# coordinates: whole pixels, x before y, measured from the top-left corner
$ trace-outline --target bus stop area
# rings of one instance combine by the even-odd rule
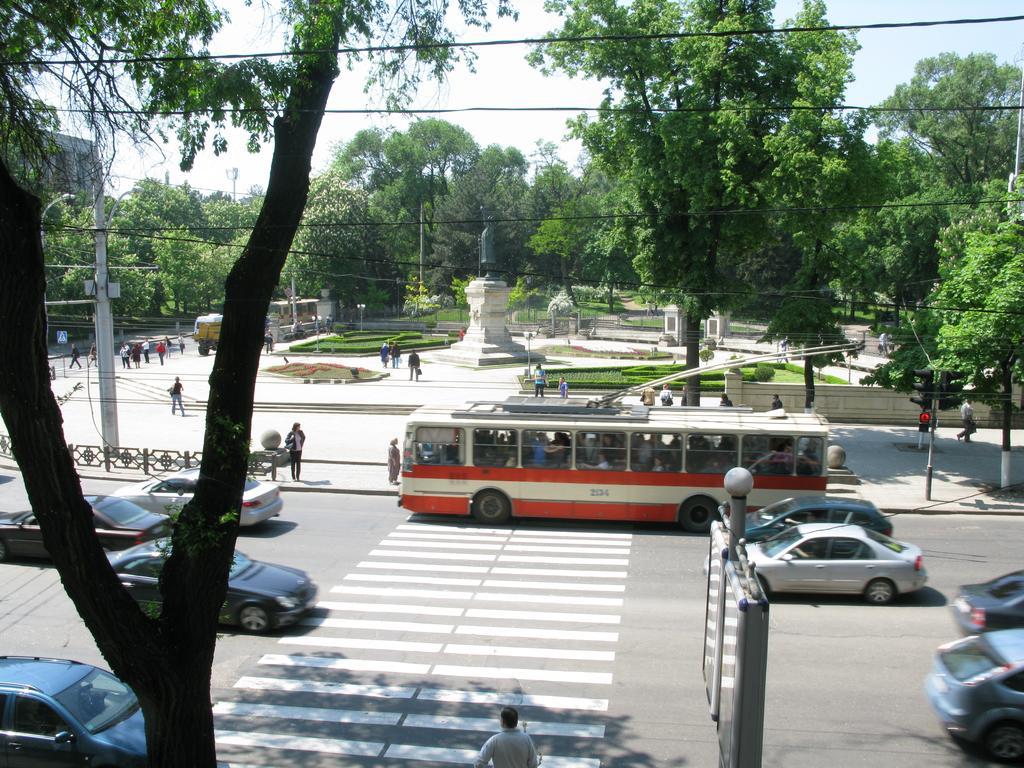
[[[428,351],[421,355],[423,374],[419,381],[410,381],[408,368],[387,369],[389,376],[378,381],[346,385],[312,384],[261,373],[257,381],[252,431],[254,451],[260,449],[260,435],[271,429],[283,436],[298,421],[307,435],[300,482],[290,480],[288,466],[277,469],[277,480],[286,490],[397,496],[396,487],[388,484],[385,464],[389,440],[398,437],[401,444],[408,412],[422,404],[455,404],[473,400],[501,400],[519,393],[516,377],[522,366],[474,369],[434,362]],[[829,484],[829,493],[860,495],[887,512],[1024,514],[1024,491],[1019,486],[999,491],[1000,431],[981,428],[968,444],[955,439],[961,425],[945,413],[936,436],[931,502],[925,499],[926,450],[917,450],[917,427],[831,423],[831,441],[846,449],[848,472],[838,473]],[[139,370],[117,370],[118,414],[121,445],[152,450],[201,451],[209,373],[214,357],[200,357],[190,344],[184,356],[175,354],[162,366],[152,364]],[[77,384],[82,385],[63,406],[67,442],[78,445],[99,445],[98,389],[94,370],[76,370],[54,382],[54,393],[62,397]],[[83,480],[124,478],[126,484],[143,478],[138,470],[81,468]],[[177,375],[184,385],[185,417],[172,415],[167,390]],[[305,360],[280,346],[261,360],[261,369],[287,361]],[[329,358],[347,365],[384,371],[379,357]],[[581,366],[609,364],[607,359],[575,357],[545,364]],[[1013,479],[1024,477],[1024,451],[1018,446],[1012,451]],[[702,407],[717,408],[717,397],[705,397]],[[553,385],[547,396],[558,396]]]

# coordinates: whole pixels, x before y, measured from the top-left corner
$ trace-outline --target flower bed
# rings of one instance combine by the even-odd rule
[[[614,344],[603,344],[599,342],[575,343],[569,346],[562,345],[545,347],[544,352],[549,355],[562,356],[597,357],[616,359],[644,359],[657,360],[670,359],[674,356],[670,353],[655,349],[654,350],[634,347],[623,348]]]
[[[621,389],[637,385],[685,370],[682,364],[657,365],[642,365],[618,367],[554,368],[546,369],[549,382],[557,382],[560,377],[564,377],[572,389]],[[769,365],[776,370],[775,383],[798,383],[803,381],[803,367],[791,364],[776,363]],[[724,371],[701,374],[701,392],[712,393],[724,391]],[[740,369],[745,381],[752,382],[756,381],[754,365]],[[531,389],[533,385],[532,377],[519,376],[521,388]],[[824,383],[845,384],[843,380],[826,375]]]
[[[456,334],[427,336],[416,331],[406,331],[389,333],[377,331],[349,332],[320,338],[318,342],[315,338],[290,345],[290,351],[305,354],[365,355],[378,353],[383,343],[397,342],[403,354],[413,350],[423,350],[446,347],[458,338]]]
[[[371,381],[381,378],[381,374],[377,371],[331,363],[319,363],[295,362],[282,365],[271,366],[263,370],[268,373],[299,379],[313,380]]]

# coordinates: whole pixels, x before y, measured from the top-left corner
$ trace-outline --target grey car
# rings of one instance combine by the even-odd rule
[[[890,603],[897,595],[918,590],[925,585],[927,578],[921,550],[913,545],[897,541],[875,531],[856,525],[838,525],[819,523],[799,525],[785,530],[770,540],[748,545],[747,552],[765,589],[772,592],[794,592],[862,594],[867,601],[874,604]]]
[[[940,646],[936,652],[932,671],[926,680],[925,689],[930,703],[949,733],[963,740],[978,743],[994,758],[1007,761],[1024,759],[1024,629],[1008,629],[968,637]]]

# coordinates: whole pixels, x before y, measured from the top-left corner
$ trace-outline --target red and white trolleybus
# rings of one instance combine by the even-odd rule
[[[406,429],[400,505],[414,513],[474,516],[477,520],[492,524],[506,521],[510,516],[604,520],[677,522],[689,531],[707,531],[720,503],[727,499],[722,476],[735,465],[749,468],[755,479],[748,503],[753,509],[790,496],[825,493],[827,471],[824,460],[828,436],[827,422],[816,414],[756,413],[747,408],[686,408],[631,406],[592,407],[573,399],[539,401],[532,398],[510,398],[503,402],[478,402],[457,406],[425,406],[412,413]]]

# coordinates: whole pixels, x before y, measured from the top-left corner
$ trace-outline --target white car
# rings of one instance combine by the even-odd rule
[[[127,499],[152,512],[168,515],[180,509],[193,497],[199,476],[199,468],[193,468],[180,471],[164,478],[148,480],[117,489],[112,495]],[[240,522],[241,527],[251,526],[280,515],[283,505],[278,484],[247,477],[244,488]]]
[[[765,541],[747,545],[747,554],[766,590],[778,592],[849,593],[862,594],[869,603],[882,604],[890,602],[898,595],[920,589],[925,585],[927,577],[920,548],[896,540],[872,530],[856,525],[818,523],[793,526]]]

